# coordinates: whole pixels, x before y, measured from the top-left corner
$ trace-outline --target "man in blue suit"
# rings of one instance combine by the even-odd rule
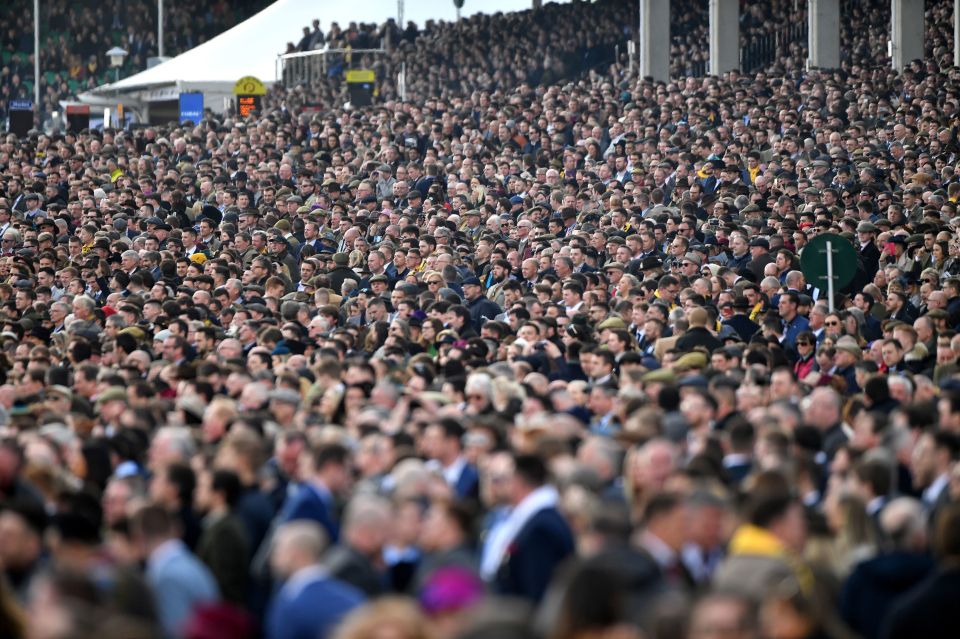
[[[495,590],[503,594],[525,598],[535,602],[541,600],[557,567],[574,553],[574,541],[572,531],[557,507],[558,494],[555,488],[547,483],[548,473],[544,460],[533,455],[515,455],[511,492],[512,509],[505,524],[506,530],[498,541],[498,552],[501,558],[493,583]]]
[[[283,507],[279,517],[279,524],[302,519],[312,520],[321,525],[331,542],[336,543],[339,538],[335,497],[348,488],[350,479],[349,462],[349,451],[339,444],[329,444],[302,452],[301,464],[305,464],[304,483]]]
[[[154,597],[158,615],[165,637],[172,638],[182,637],[185,624],[198,606],[219,601],[219,594],[215,579],[203,563],[192,554],[178,536],[172,515],[159,505],[152,504],[143,507],[134,515],[130,523],[132,539],[146,561],[146,578]]]
[[[314,521],[299,520],[283,525],[277,532],[270,559],[271,568],[275,578],[284,583],[271,602],[266,616],[265,639],[325,639],[344,616],[364,602],[364,595],[353,587],[330,577],[326,570],[319,563],[326,546],[326,538],[322,527]]]
[[[475,500],[479,499],[479,475],[477,469],[464,458],[462,444],[465,429],[459,421],[453,418],[443,418],[425,428],[423,441],[424,451],[430,459],[430,463],[443,473],[445,479],[458,498]]]

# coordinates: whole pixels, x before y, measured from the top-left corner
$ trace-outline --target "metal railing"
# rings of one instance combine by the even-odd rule
[[[703,77],[707,75],[709,71],[709,60],[690,60],[685,63],[685,71],[684,76],[697,77]]]
[[[806,43],[808,36],[808,23],[804,21],[772,32],[751,37],[740,49],[740,70],[744,73],[752,73],[773,64],[775,60],[783,56],[783,50],[795,43]]]
[[[771,65],[778,59],[784,57],[785,50],[795,44],[807,45],[808,33],[808,25],[805,19],[803,22],[767,33],[747,37],[739,50],[739,70],[744,73],[752,73]],[[686,59],[678,64],[674,61],[671,65],[672,73],[684,77],[703,77],[709,74],[709,59]],[[626,49],[631,73],[635,68],[634,64],[637,54],[637,46],[631,41]]]
[[[347,70],[362,67],[361,61],[368,55],[376,56],[386,54],[387,50],[383,48],[367,49],[336,48],[338,49],[323,49],[278,55],[276,65],[276,78],[287,89],[297,86],[313,86],[318,82],[328,77],[337,77]]]

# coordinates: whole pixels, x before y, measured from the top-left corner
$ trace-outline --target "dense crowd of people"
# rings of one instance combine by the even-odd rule
[[[78,3],[60,0],[41,3],[41,34],[40,45],[42,114],[62,110],[59,101],[71,99],[79,93],[113,81],[115,72],[110,66],[106,52],[117,45],[129,53],[119,74],[126,76],[144,70],[150,57],[159,55],[157,40],[157,2],[153,0],[111,0],[95,3]],[[164,56],[175,56],[202,43],[248,18],[269,4],[266,0],[195,0],[189,3],[169,2],[165,8]],[[0,120],[6,119],[10,100],[34,98],[34,27],[33,2],[29,0],[8,0],[0,18]]]
[[[528,76],[531,50],[516,29],[538,25],[539,61],[577,49],[566,21],[512,16],[476,19],[393,40],[417,51],[463,44],[454,85],[446,61],[425,59],[418,100],[307,114],[293,106],[308,93],[274,94],[264,111],[243,119],[208,115],[197,124],[2,137],[0,162],[0,636],[19,639],[130,638],[404,639],[503,638],[880,638],[960,636],[951,608],[960,584],[960,72],[951,66],[950,2],[927,7],[927,56],[895,74],[883,57],[880,19],[845,4],[843,69],[806,71],[791,48],[765,72],[657,83],[630,75],[620,61],[573,80]],[[800,268],[805,245],[826,232],[851,245],[857,258],[832,298]],[[564,10],[599,28],[622,5],[578,3]],[[786,23],[790,2],[750,14],[757,25]],[[297,49],[349,37],[307,29]],[[486,51],[476,39],[511,33],[504,45]]]

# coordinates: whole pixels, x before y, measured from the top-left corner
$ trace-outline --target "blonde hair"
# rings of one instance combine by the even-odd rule
[[[412,600],[399,597],[384,597],[358,608],[348,615],[333,634],[333,639],[378,639],[382,628],[389,627],[392,631],[390,636],[402,639],[434,639],[434,635],[428,623],[427,619]]]

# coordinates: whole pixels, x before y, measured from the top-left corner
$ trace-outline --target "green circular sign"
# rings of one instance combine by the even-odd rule
[[[838,234],[819,234],[811,239],[802,250],[800,262],[802,271],[808,283],[824,292],[828,290],[828,243],[832,261],[833,285],[835,290],[843,288],[853,280],[857,267],[857,254],[855,249],[848,240]]]

